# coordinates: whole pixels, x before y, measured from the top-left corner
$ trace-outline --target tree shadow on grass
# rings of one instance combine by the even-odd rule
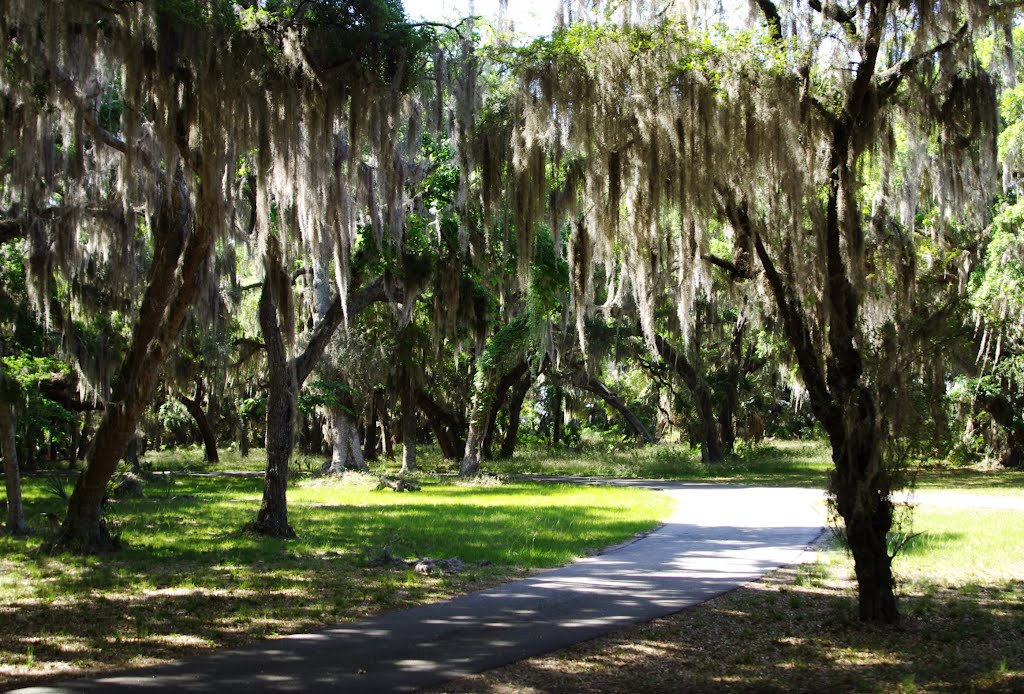
[[[39,683],[104,669],[178,659],[214,648],[230,647],[272,636],[325,626],[387,610],[405,608],[485,587],[522,574],[527,568],[564,563],[579,551],[579,534],[592,538],[594,549],[622,540],[643,527],[605,512],[583,507],[515,506],[521,488],[488,490],[488,496],[513,500],[513,505],[410,503],[365,507],[349,505],[294,505],[292,519],[306,536],[292,543],[265,539],[236,530],[256,506],[232,503],[230,491],[249,489],[246,483],[232,482],[223,487],[205,479],[187,490],[161,489],[156,497],[114,503],[113,514],[130,541],[125,551],[101,557],[49,556],[32,553],[39,536],[11,544],[5,568],[22,583],[0,609],[0,620],[9,626],[0,630],[0,685]],[[411,570],[373,564],[374,550],[387,545],[415,556],[449,557],[457,550],[466,563],[488,560],[495,566],[473,568],[457,576],[417,576]],[[56,500],[41,500],[39,508],[55,506]]]
[[[856,603],[848,589],[794,585],[794,575],[803,569],[788,569],[789,576],[734,591],[696,608],[617,634],[445,686],[447,692],[548,691],[620,692],[625,691],[666,692],[693,691],[766,692],[899,692],[1022,691],[1024,680],[1024,582],[984,587],[969,595],[941,589],[901,597],[904,618],[896,628],[871,627],[855,621]]]

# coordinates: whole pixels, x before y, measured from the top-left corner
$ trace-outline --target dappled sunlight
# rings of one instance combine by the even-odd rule
[[[0,616],[17,622],[20,636],[0,632],[0,682],[64,676],[138,662],[163,663],[215,648],[222,648],[430,603],[523,575],[539,566],[554,566],[652,527],[671,507],[670,501],[648,492],[515,483],[469,486],[432,483],[419,494],[398,495],[349,484],[308,485],[290,491],[292,521],[302,537],[290,542],[261,538],[238,530],[259,505],[259,478],[180,478],[168,475],[147,487],[145,497],[113,503],[115,521],[128,543],[125,551],[102,557],[27,555],[41,538],[5,542],[13,551],[0,560]],[[461,575],[431,576],[373,564],[374,553],[387,546],[398,556],[459,556],[466,563],[490,560],[492,567],[469,566]],[[34,493],[36,480],[27,480],[29,509],[58,509],[57,501]]]

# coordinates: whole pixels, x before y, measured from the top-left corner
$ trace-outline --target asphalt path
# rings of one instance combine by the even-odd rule
[[[332,691],[355,692],[409,692],[561,648],[640,622],[671,614],[748,583],[781,566],[796,562],[824,530],[826,513],[821,490],[624,480],[576,480],[572,481],[659,489],[675,498],[678,507],[662,527],[642,538],[564,567],[441,603],[401,611],[308,634],[293,635],[162,666],[17,691],[55,694],[74,692],[283,692]]]

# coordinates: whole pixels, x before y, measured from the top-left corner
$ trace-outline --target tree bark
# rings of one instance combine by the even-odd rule
[[[591,375],[577,381],[576,385],[581,388],[598,396],[618,413],[623,419],[641,445],[655,443],[656,439],[650,431],[629,408],[625,401],[611,390],[599,379]]]
[[[420,388],[415,392],[418,409],[422,412],[435,436],[444,458],[451,460],[458,459],[466,447],[463,437],[466,427],[465,421],[435,400],[424,389]]]
[[[509,423],[499,454],[500,458],[507,459],[513,457],[518,440],[518,436],[521,422],[521,414],[524,400],[530,388],[534,384],[529,372],[517,382],[512,391],[508,406],[509,416]]]
[[[1006,436],[1005,447],[1000,456],[1000,463],[1003,467],[1014,469],[1024,466],[1024,425],[1021,420],[1021,407],[1002,394],[979,395],[978,401],[981,406],[991,417],[993,421],[1004,429]],[[1005,383],[999,384],[1005,392],[1011,388],[1013,384]]]
[[[201,380],[197,379],[195,393],[193,398],[189,398],[182,393],[177,394],[178,399],[185,407],[195,422],[203,442],[206,460],[209,464],[215,464],[219,462],[216,433],[207,416],[202,404],[204,389]]]
[[[7,500],[7,517],[6,524],[7,532],[11,534],[24,534],[28,532],[28,528],[25,522],[24,515],[20,474],[16,449],[15,426],[15,414],[12,406],[6,402],[0,402],[0,451],[4,458],[4,465]]]
[[[278,312],[279,303],[288,299],[277,295],[289,288],[289,283],[280,281],[285,272],[281,263],[280,250],[275,241],[269,242],[264,261],[265,277],[258,308],[258,315],[267,356],[269,376],[265,447],[267,460],[262,501],[254,522],[246,527],[259,534],[286,539],[293,538],[297,535],[289,523],[286,494],[289,462],[293,448],[297,398],[299,385],[294,361],[288,359]]]
[[[75,551],[92,552],[119,547],[119,539],[112,537],[102,518],[101,506],[108,484],[149,401],[164,363],[179,334],[189,310],[204,283],[213,236],[213,228],[195,224],[191,201],[184,182],[167,178],[164,202],[153,217],[154,252],[140,311],[123,361],[116,377],[111,400],[106,406],[87,456],[85,468],[78,479],[70,500],[66,517],[56,538],[48,547],[52,550],[70,549]]]
[[[411,365],[405,362],[400,369],[400,382],[401,414],[400,427],[403,447],[401,473],[411,473],[416,471],[416,432],[417,424],[416,415],[417,411],[414,380]]]
[[[335,297],[313,329],[307,347],[292,359],[287,358],[283,334],[278,318],[278,303],[289,298],[283,294],[291,291],[291,281],[281,264],[280,250],[275,241],[268,244],[264,260],[266,278],[263,284],[259,307],[259,319],[267,353],[270,377],[266,425],[266,452],[267,462],[262,502],[255,521],[246,527],[258,533],[280,538],[294,538],[296,533],[289,524],[286,498],[288,467],[294,446],[298,392],[324,352],[344,317],[340,297]],[[388,299],[383,279],[377,278],[349,296],[347,316],[353,318],[375,302]]]
[[[493,441],[497,418],[510,390],[526,373],[528,369],[528,363],[524,360],[515,366],[499,380],[486,422],[481,451],[483,458],[490,459],[492,455]]]
[[[680,353],[662,336],[656,334],[655,343],[661,358],[671,365],[676,374],[689,390],[693,398],[697,413],[702,459],[706,463],[719,463],[724,459],[724,455],[719,430],[714,411],[713,392],[707,382],[685,356]]]
[[[362,444],[359,435],[359,426],[354,416],[343,409],[333,408],[328,411],[332,422],[332,459],[330,469],[330,473],[343,473],[347,468],[368,473],[369,469],[364,460]]]
[[[372,394],[367,409],[363,440],[363,453],[364,461],[376,460],[379,441],[378,420],[378,411],[380,406],[381,398],[379,391],[375,389]]]

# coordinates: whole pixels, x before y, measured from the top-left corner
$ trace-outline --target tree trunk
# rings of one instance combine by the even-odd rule
[[[530,388],[533,384],[533,380],[528,373],[517,382],[512,391],[508,406],[509,418],[509,423],[499,454],[500,458],[507,459],[513,457],[518,440],[518,435],[521,422],[521,414],[524,400]]]
[[[70,500],[67,515],[57,537],[48,547],[52,550],[67,549],[90,552],[119,547],[119,540],[111,536],[103,521],[101,505],[109,482],[147,406],[168,354],[178,336],[188,312],[205,281],[207,264],[213,236],[213,227],[195,224],[189,194],[182,180],[165,180],[168,191],[164,202],[153,217],[154,250],[146,289],[128,348],[116,378],[111,400],[107,405],[87,457],[85,468],[78,479]]]
[[[734,326],[732,339],[730,344],[728,366],[725,372],[723,392],[719,409],[718,421],[722,447],[724,452],[729,453],[734,450],[736,437],[735,428],[735,417],[739,399],[739,385],[747,366],[753,360],[744,357],[743,348],[743,341],[746,330],[747,319],[740,317]]]
[[[381,400],[381,396],[378,390],[374,390],[371,396],[369,405],[367,409],[366,421],[364,429],[364,436],[363,453],[364,461],[376,460],[379,441],[378,420],[378,412]]]
[[[724,458],[724,454],[717,422],[714,411],[713,396],[711,389],[702,379],[692,393],[694,398],[698,419],[698,425],[700,434],[702,462],[712,464],[721,462]]]
[[[219,463],[219,457],[217,447],[217,436],[202,405],[203,391],[202,381],[197,379],[194,398],[189,398],[180,392],[177,397],[192,417],[196,424],[204,445],[206,461],[211,464]]]
[[[893,586],[894,582],[887,539],[893,521],[893,508],[890,500],[888,475],[883,462],[873,400],[866,389],[858,389],[843,412],[844,430],[832,436],[834,470],[832,474],[832,486],[837,509],[845,524],[847,541],[854,558],[859,591],[859,618],[864,621],[895,623],[899,617]]]
[[[450,460],[458,459],[466,447],[462,436],[466,428],[465,422],[458,416],[432,398],[429,393],[419,387],[415,392],[417,406],[426,419],[437,441],[443,456]]]
[[[661,358],[670,364],[676,374],[690,392],[693,398],[698,418],[698,429],[701,447],[702,461],[706,463],[718,463],[724,459],[720,434],[715,416],[712,391],[707,382],[685,356],[678,352],[663,336],[655,335],[655,343]]]
[[[618,413],[624,420],[640,444],[653,444],[656,440],[649,430],[629,408],[625,401],[594,376],[585,377],[576,384],[581,388],[598,396]]]
[[[347,468],[368,473],[369,469],[364,460],[362,444],[359,435],[359,428],[356,419],[348,412],[340,408],[328,410],[332,423],[332,459],[330,469],[330,473],[343,473]]]
[[[249,420],[245,417],[239,417],[239,435],[238,439],[240,456],[244,459],[248,457],[250,448],[249,435]]]
[[[402,463],[400,473],[411,473],[416,471],[416,432],[417,424],[416,415],[417,411],[413,373],[407,362],[400,368],[401,392],[401,417],[400,426],[403,446]]]
[[[981,406],[991,417],[993,421],[1004,429],[1006,436],[1005,447],[1000,457],[1000,463],[1003,467],[1012,469],[1021,467],[1024,463],[1024,426],[1021,421],[1021,408],[1004,395],[1000,394],[978,395],[978,401]],[[999,383],[1004,393],[1011,390],[1012,383]]]
[[[6,524],[7,532],[11,534],[24,534],[29,531],[24,519],[20,473],[16,451],[15,418],[13,407],[8,402],[0,402],[0,451],[4,458],[4,462],[7,502],[7,517]]]
[[[139,453],[140,443],[138,434],[136,431],[130,438],[126,446],[123,459],[130,467],[133,474],[141,474],[142,470],[139,458]]]
[[[278,303],[287,298],[278,296],[278,292],[289,290],[289,282],[280,280],[284,274],[276,243],[270,243],[265,258],[265,278],[258,309],[259,319],[266,349],[269,374],[269,387],[266,426],[266,468],[262,501],[255,520],[248,528],[259,534],[286,539],[297,536],[289,523],[286,495],[289,463],[294,444],[294,432],[298,384],[294,361],[288,360],[281,327],[278,318]]]
[[[528,363],[524,360],[515,366],[499,380],[486,422],[482,445],[482,457],[489,460],[492,456],[493,441],[497,418],[511,388],[527,373]]]
[[[556,384],[553,387],[550,399],[551,407],[550,415],[552,420],[552,428],[551,443],[553,447],[557,447],[561,443],[562,437],[563,413],[563,390],[561,386]]]
[[[68,454],[68,470],[75,470],[77,466],[80,450],[84,436],[83,430],[85,425],[79,425],[78,421],[73,421],[70,427],[70,444]],[[86,417],[89,415],[86,412]]]

